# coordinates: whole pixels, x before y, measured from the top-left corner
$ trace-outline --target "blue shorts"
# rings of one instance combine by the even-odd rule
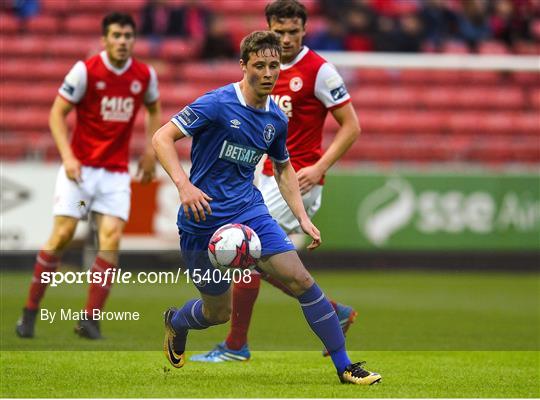
[[[256,232],[261,242],[262,249],[261,256],[266,257],[296,249],[293,244],[286,234],[269,214],[265,214],[248,220],[236,220],[231,223],[240,223],[248,226]],[[180,232],[180,245],[183,257],[193,281],[194,279],[194,271],[202,277],[208,271],[207,276],[212,277],[215,268],[211,263],[208,257],[207,249],[212,234],[204,235],[198,235],[185,232]],[[195,285],[200,292],[209,295],[219,295],[225,293],[230,286],[231,280],[227,279],[213,280],[206,279]]]

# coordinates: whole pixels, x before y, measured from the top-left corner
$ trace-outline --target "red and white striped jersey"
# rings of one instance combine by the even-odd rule
[[[315,164],[320,158],[322,154],[322,134],[324,122],[328,111],[340,107],[349,102],[350,98],[342,78],[333,66],[312,50],[305,46],[290,64],[282,64],[280,74],[271,96],[289,119],[287,145],[292,165],[296,171],[304,167]],[[267,159],[262,172],[270,177],[273,173],[271,160]]]
[[[108,59],[106,52],[102,52],[86,60],[77,62],[68,74],[59,90],[59,95],[76,106],[77,122],[70,142],[74,154],[83,165],[106,169],[112,171],[127,171],[129,158],[129,144],[136,115],[142,103],[150,104],[158,100],[159,96],[157,77],[153,68],[132,58],[120,69],[113,66]]]

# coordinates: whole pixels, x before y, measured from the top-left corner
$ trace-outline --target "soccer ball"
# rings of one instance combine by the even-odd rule
[[[213,266],[217,268],[246,269],[253,269],[261,255],[261,243],[259,238],[255,232],[249,227],[241,224],[228,224],[217,229],[211,238],[208,247],[208,256]]]

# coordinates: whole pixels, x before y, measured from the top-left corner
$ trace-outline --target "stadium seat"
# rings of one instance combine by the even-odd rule
[[[28,82],[2,82],[0,85],[0,103],[6,106],[18,105],[37,106],[51,106],[59,88],[60,82],[56,84],[46,84],[33,85]]]
[[[514,72],[513,77],[514,81],[520,84],[527,86],[537,87],[540,88],[540,74],[537,72]]]
[[[519,41],[514,45],[513,49],[517,54],[522,55],[540,55],[540,43],[537,43],[525,41]]]
[[[123,0],[109,0],[109,9],[120,9],[126,12],[130,13],[134,16],[138,15],[143,7],[148,3],[148,0],[131,0],[127,1]],[[169,3],[173,3],[170,0]]]
[[[197,56],[201,45],[191,40],[177,39],[167,39],[162,42],[160,49],[160,57],[163,57],[165,60],[173,62],[184,62],[188,60],[192,59]]]
[[[4,35],[0,36],[0,58],[4,60],[14,57],[27,57],[46,56],[46,49],[49,39],[40,35],[18,35],[13,37]]]
[[[530,102],[533,108],[535,108],[537,112],[540,112],[540,88],[532,88],[530,92]]]
[[[4,106],[1,114],[0,115],[0,132],[16,132],[23,131],[27,132],[32,131],[48,131],[48,127],[49,107],[27,107],[13,106],[8,107]]]
[[[257,16],[264,15],[264,10],[267,4],[268,3],[265,1],[241,0],[227,1],[203,0],[200,2],[211,10],[216,13],[222,14],[225,16],[242,15]],[[306,7],[308,14],[312,15],[315,14],[317,7],[317,0],[303,0],[302,2]]]
[[[476,85],[482,84],[489,85],[496,85],[501,83],[504,78],[504,74],[500,72],[492,71],[479,71],[472,70],[468,71],[461,71],[460,76],[460,81],[462,84],[464,83]]]
[[[242,80],[242,72],[237,62],[230,61],[232,62],[215,62],[211,63],[193,62],[186,63],[180,66],[180,71],[179,76],[187,82],[199,82],[204,81],[216,86],[232,82]]]
[[[466,44],[462,42],[454,41],[449,41],[442,46],[442,51],[443,53],[452,54],[467,54],[470,52]]]
[[[56,0],[50,1],[41,1],[40,6],[42,13],[47,14],[52,14],[57,15],[66,13],[68,10],[72,10],[73,4],[74,6],[75,1],[69,0]]]
[[[164,107],[176,108],[178,112],[182,108],[207,92],[214,89],[213,85],[203,84],[182,84],[163,86],[160,90],[161,99]]]
[[[19,20],[16,16],[11,13],[5,12],[0,12],[1,30],[2,34],[14,34],[19,32]]]
[[[494,41],[487,41],[480,43],[479,48],[478,50],[480,54],[508,54],[509,50],[505,45],[500,42]]]
[[[402,83],[427,84],[431,83],[444,84],[458,84],[462,81],[461,72],[452,70],[428,70],[413,69],[409,70],[402,70],[397,75]]]
[[[0,75],[7,81],[11,82],[15,81],[36,82],[48,81],[49,82],[55,82],[58,86],[76,61],[68,59],[46,60],[41,60],[38,62],[29,62],[23,58],[15,58],[10,60],[3,60],[0,64]]]
[[[75,35],[86,35],[94,37],[97,37],[101,35],[101,21],[103,17],[102,13],[94,14],[90,13],[88,14],[77,14],[67,17],[64,22],[65,26],[65,30]],[[94,1],[83,2],[79,3],[79,8],[80,5],[85,3],[93,5]]]
[[[34,34],[53,35],[58,34],[61,25],[60,21],[55,15],[41,14],[29,19],[26,27],[28,31]]]
[[[3,135],[1,140],[0,153],[0,159],[7,161],[13,161],[18,160],[24,157],[26,153],[26,149],[28,148],[28,143],[19,136],[17,135]]]

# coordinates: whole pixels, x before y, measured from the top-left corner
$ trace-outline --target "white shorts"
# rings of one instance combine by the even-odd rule
[[[261,192],[271,215],[279,224],[287,234],[302,232],[300,225],[280,193],[275,177],[262,174],[258,183],[258,187]],[[322,193],[322,185],[315,185],[311,190],[302,196],[304,207],[310,219],[318,211],[321,205]]]
[[[58,173],[56,183],[53,212],[54,216],[68,216],[83,220],[90,211],[121,218],[122,220],[127,221],[129,216],[131,191],[130,184],[131,179],[128,172],[112,172],[105,169],[85,166],[81,166],[81,178],[82,182],[78,184],[68,178],[62,165]]]

